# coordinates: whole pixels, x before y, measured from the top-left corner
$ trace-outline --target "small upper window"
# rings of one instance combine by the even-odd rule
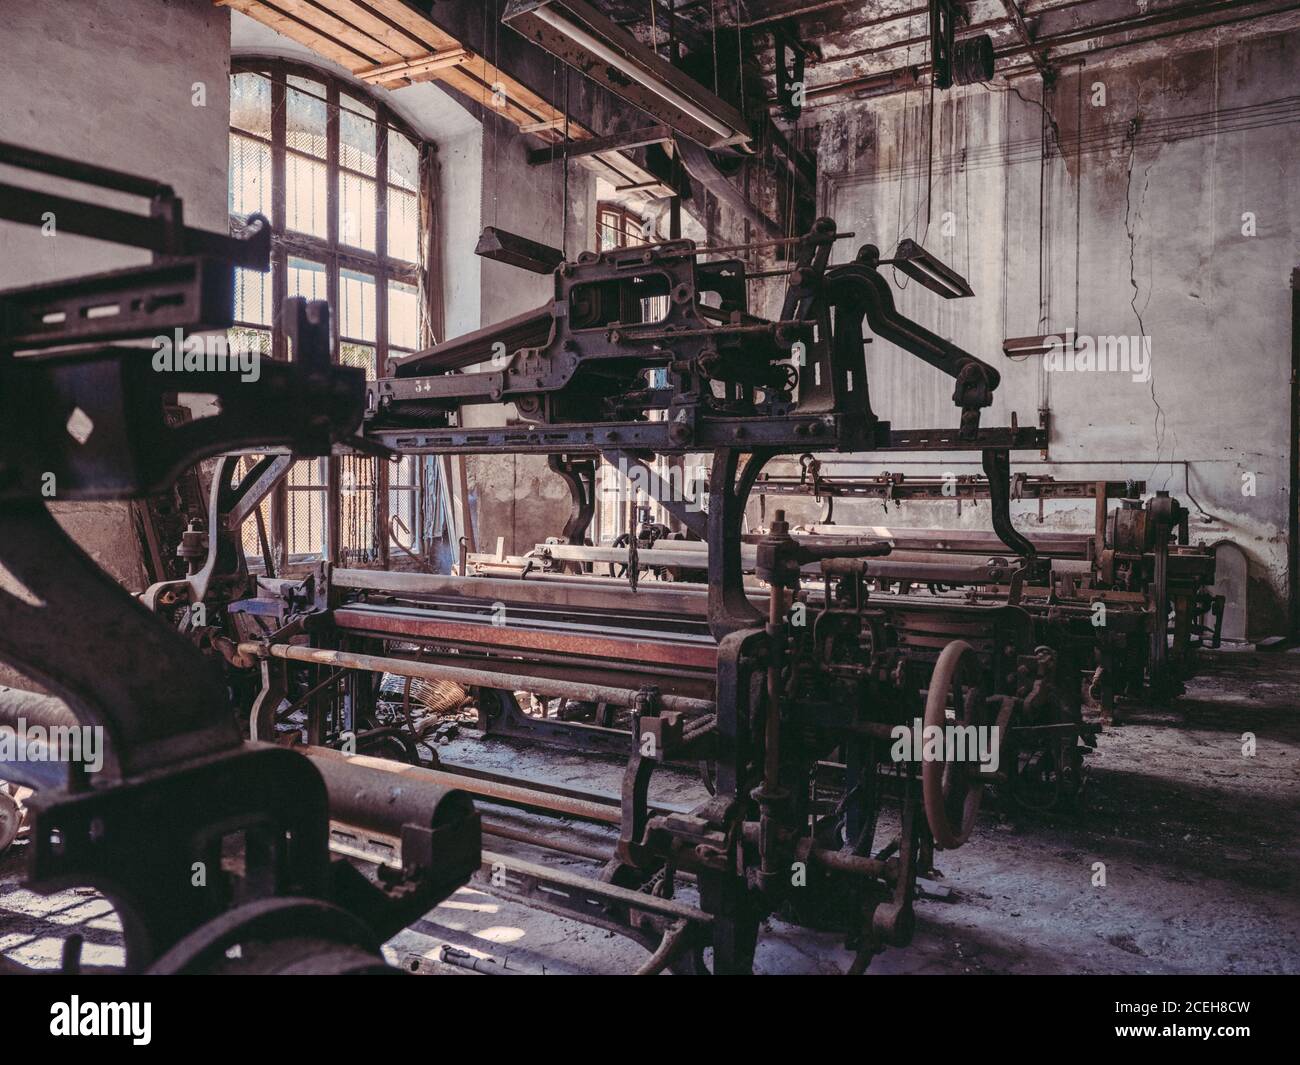
[[[620,247],[637,246],[651,242],[651,227],[647,221],[637,214],[617,204],[604,202],[598,204],[597,219],[597,248],[602,251]]]

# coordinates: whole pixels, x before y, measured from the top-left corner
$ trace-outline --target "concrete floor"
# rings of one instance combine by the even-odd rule
[[[873,973],[1300,973],[1300,654],[1221,653],[1208,657],[1201,675],[1172,709],[1135,708],[1122,726],[1107,729],[1090,759],[1084,801],[1076,813],[1002,820],[988,804],[968,845],[936,859],[949,898],[920,900],[916,938],[909,948],[888,950],[872,962]],[[646,958],[643,948],[622,937],[494,897],[471,884],[386,945],[390,961],[424,972],[462,973],[436,960],[445,944],[517,973],[624,973]],[[87,963],[121,963],[118,924],[108,904],[90,892],[65,892],[43,899],[19,887],[24,844],[0,857],[0,953],[27,964],[57,966],[62,935],[75,931],[85,936]],[[585,789],[617,792],[620,763],[531,749],[464,733],[442,750],[443,761],[512,772]],[[769,921],[761,938],[755,968],[764,973],[837,973],[852,960],[835,937]],[[688,805],[704,793],[692,777],[663,771],[651,791],[661,801]],[[487,848],[592,874],[596,864],[488,838]],[[611,830],[567,825],[592,843],[613,841]],[[1243,756],[1243,733],[1255,735],[1255,755]],[[1105,864],[1105,886],[1093,886],[1097,862]],[[524,817],[493,809],[493,817]]]

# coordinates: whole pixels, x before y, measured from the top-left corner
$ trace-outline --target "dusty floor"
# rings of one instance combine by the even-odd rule
[[[1201,675],[1172,710],[1134,710],[1124,725],[1106,730],[1092,756],[1082,809],[1072,814],[1002,821],[987,803],[972,841],[936,861],[951,897],[919,901],[917,937],[908,949],[888,951],[873,961],[870,972],[1151,973],[1297,973],[1300,961],[1300,654],[1225,652],[1208,657]],[[463,889],[387,945],[392,961],[421,971],[460,972],[437,961],[444,943],[517,972],[612,973],[632,971],[646,956],[642,948],[622,937],[508,902],[473,886]],[[19,887],[23,844],[0,857],[0,952],[27,964],[57,966],[62,937],[75,930],[86,937],[85,961],[102,964],[121,962],[117,922],[107,903],[90,893],[67,892],[43,899]],[[520,774],[591,790],[617,792],[620,763],[533,750],[464,733],[442,751],[443,761]],[[832,973],[844,970],[851,958],[834,936],[803,931],[772,921],[762,935],[755,968],[764,973]],[[695,778],[662,772],[651,792],[659,800],[687,805],[703,793]],[[596,865],[488,838],[485,847],[590,874]],[[611,841],[613,832],[569,825],[591,842]],[[1255,737],[1254,755],[1242,754],[1247,732]],[[1104,863],[1105,885],[1096,887],[1097,863]]]

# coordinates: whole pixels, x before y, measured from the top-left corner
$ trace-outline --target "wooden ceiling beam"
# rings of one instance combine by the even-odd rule
[[[231,7],[347,69],[357,78],[389,89],[434,79],[479,105],[504,117],[525,133],[551,145],[574,145],[594,138],[589,126],[564,113],[534,91],[401,0],[222,0],[213,0],[214,5]],[[674,192],[628,155],[611,147],[577,156],[576,162],[601,174],[621,187],[640,189],[668,196]]]

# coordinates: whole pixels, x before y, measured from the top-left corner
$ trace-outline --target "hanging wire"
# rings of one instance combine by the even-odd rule
[[[499,218],[499,134],[500,116],[494,113],[491,118],[492,164],[492,219],[494,227],[498,222]],[[488,4],[483,4],[483,30],[484,50],[486,54],[488,42],[491,38],[489,31],[489,13]],[[488,74],[489,63],[485,54],[484,59],[484,76]],[[495,91],[490,83],[488,87],[495,101]],[[496,14],[497,2],[493,0],[492,11]],[[496,107],[489,107],[489,111],[496,112]]]
[[[894,242],[895,247],[902,235],[903,194],[904,184],[902,180],[903,170],[900,153],[905,148],[907,140],[908,100],[911,91],[905,91],[903,95],[902,109],[902,134],[896,155],[898,159],[899,176],[897,198],[896,225]],[[910,46],[908,58],[910,64]]]
[[[735,19],[737,35],[737,48],[736,57],[739,100],[742,117],[747,117],[743,54],[742,19],[741,0],[736,0],[736,8]]]
[[[927,148],[927,178],[926,201],[926,230],[927,236],[931,220],[931,208],[933,181],[933,151],[934,129],[935,93],[935,80],[932,67],[927,114],[928,135]]]
[[[971,219],[969,190],[970,169],[968,153],[969,141],[969,106],[970,100],[968,96],[963,100],[962,117],[962,149],[961,160],[964,194],[964,206],[963,225],[965,232],[965,262],[966,276],[971,277],[970,233],[972,228]]]
[[[719,94],[718,47],[718,32],[717,23],[716,0],[710,0],[711,37],[713,60],[713,68],[714,90],[715,95]]]
[[[567,219],[569,207],[569,156],[567,152],[562,155],[563,177],[563,203],[561,221],[561,235],[562,255],[567,261]],[[570,121],[570,90],[571,82],[570,71],[567,64],[564,69],[564,144],[568,144],[570,133],[569,127]]]
[[[911,108],[910,104],[911,90],[906,90],[903,95],[902,112],[902,134],[897,154],[899,180],[898,180],[896,229],[893,246],[897,246],[903,235],[904,227],[902,221],[904,191],[906,187],[904,159],[908,148],[908,122]],[[897,268],[891,268],[891,278],[894,285],[901,291],[906,289],[909,284],[905,281],[900,283]],[[907,51],[907,60],[910,67],[912,48],[909,44]],[[916,216],[915,211],[907,223],[909,228]],[[916,211],[919,212],[919,200]]]
[[[552,86],[549,100],[555,100],[559,98],[559,72],[560,62],[558,58],[552,60]],[[550,171],[550,203],[557,203],[557,194],[558,168],[551,166]]]

